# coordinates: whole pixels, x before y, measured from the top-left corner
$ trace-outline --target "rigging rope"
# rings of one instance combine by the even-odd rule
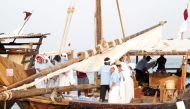
[[[67,10],[67,15],[65,23],[64,30],[62,37],[60,49],[61,54],[63,51],[64,53],[65,43],[66,45],[66,40],[68,35],[69,29],[71,22],[72,16],[74,12],[74,8],[75,10],[74,6],[76,1],[74,0],[72,1],[71,2]]]
[[[119,4],[118,0],[116,0],[117,8],[119,16],[121,26],[123,37],[124,39],[125,37],[125,36],[123,24],[122,20],[121,15]]]

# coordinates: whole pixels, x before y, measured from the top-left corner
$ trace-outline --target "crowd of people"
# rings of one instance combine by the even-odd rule
[[[63,72],[58,75],[48,79],[41,82],[36,85],[36,88],[47,88],[58,87],[74,85],[81,84],[89,84],[89,81],[86,73],[80,72],[78,71],[73,71],[72,69],[66,72]],[[64,63],[68,61],[68,58],[66,53],[64,53],[62,54],[49,57],[45,55],[38,54],[35,59],[35,65],[36,73],[38,73],[42,70]],[[37,78],[34,80],[37,81],[40,79],[44,77],[45,76],[42,76]],[[89,90],[84,90],[85,95],[87,95],[88,91]],[[80,92],[79,90],[77,95],[80,96],[81,94],[81,90]],[[75,75],[74,73],[76,72],[77,80],[76,79],[74,76]],[[77,91],[73,92],[76,94]],[[73,93],[72,91],[69,93]]]
[[[76,84],[76,83],[73,77],[71,72],[73,71],[69,71],[69,74],[68,72],[64,72],[61,74],[57,76],[51,78],[47,80],[45,80],[41,82],[36,85],[36,88],[46,88],[62,86],[68,86],[72,84],[72,85]],[[36,57],[35,61],[35,65],[36,73],[38,73],[42,70],[52,67],[56,65],[61,64],[68,61],[67,55],[66,54],[56,55],[54,57],[50,57],[52,58],[51,60],[48,56],[39,54]],[[43,76],[40,77],[35,79],[36,81],[43,77]]]
[[[128,65],[127,59],[124,55],[122,58],[111,65],[110,58],[108,57],[107,56],[104,60],[104,65],[100,68],[99,73],[101,78],[100,89],[100,101],[104,102],[106,94],[107,90],[109,93],[109,97],[108,102],[113,103],[118,103],[122,101],[122,103],[129,103],[134,96],[134,85],[133,81],[131,77],[132,75],[131,71],[132,72],[131,68],[135,69],[134,68],[134,64],[133,66]],[[76,70],[77,82],[75,78],[74,80],[73,74],[73,71],[65,72],[64,72],[58,75],[48,79],[41,82],[36,85],[36,88],[47,88],[54,87],[67,86],[81,84],[89,84],[89,80],[86,73],[77,71]],[[60,55],[56,55],[52,58],[53,57],[49,58],[47,56],[38,54],[40,55],[37,55],[35,61],[35,65],[36,73],[38,73],[42,70],[52,67],[55,65],[61,64],[68,61],[67,56],[64,54]],[[86,97],[88,93],[88,90],[83,91],[85,95]],[[35,81],[36,81],[43,77],[42,75],[42,77],[38,77]],[[78,95],[80,96],[82,92],[78,91]]]
[[[114,62],[111,62],[111,59],[107,56],[104,60],[104,65],[100,67],[100,69],[98,73],[100,76],[100,101],[102,102],[106,101],[105,96],[106,98],[106,92],[109,92],[108,97],[108,102],[111,103],[130,103],[131,101],[134,97],[134,85],[133,81],[132,76],[136,77],[136,81],[137,80],[139,85],[141,85],[148,82],[147,63],[151,60],[151,56],[144,56],[137,64],[131,63],[129,63],[126,55],[124,55],[118,60]],[[77,77],[77,81],[76,79],[73,75],[74,71],[71,70],[67,72],[63,72],[57,76],[48,79],[41,82],[36,85],[36,88],[47,88],[54,87],[67,86],[81,84],[89,84],[89,80],[87,75],[86,72],[83,72],[75,71]],[[55,65],[61,64],[68,61],[67,55],[66,54],[56,55],[54,57],[48,58],[47,56],[38,54],[40,55],[37,55],[35,61],[35,65],[36,73],[38,73],[42,70],[52,67]],[[157,60],[156,63],[153,67],[157,66],[158,64],[157,70],[160,71],[165,71],[165,66],[166,60],[162,54]],[[88,96],[88,90],[83,90],[85,96]],[[136,75],[134,76],[132,72],[135,70],[136,71]],[[78,96],[80,96],[82,91],[78,91]],[[36,81],[41,78],[44,76],[36,78]]]

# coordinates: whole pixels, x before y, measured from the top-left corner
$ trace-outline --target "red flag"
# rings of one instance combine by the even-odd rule
[[[179,30],[178,35],[178,39],[183,39],[183,35],[186,30],[187,32],[187,27],[188,13],[188,4],[187,7],[184,11],[183,16],[184,14],[184,20]]]
[[[22,13],[25,13],[25,17],[24,20],[25,20],[30,16],[31,16],[32,13],[30,12],[25,11]]]
[[[187,7],[184,11],[184,20],[187,20],[188,18],[188,9]]]

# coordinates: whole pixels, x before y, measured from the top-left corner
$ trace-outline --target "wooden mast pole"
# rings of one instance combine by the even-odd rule
[[[96,35],[95,40],[96,40],[95,44],[96,46],[101,43],[102,37],[102,24],[101,11],[101,0],[96,0],[96,17],[95,15],[96,19]]]
[[[96,12],[95,17],[96,21],[95,19],[96,23],[96,30],[95,43],[95,47],[98,47],[99,44],[101,44],[102,36],[102,23],[101,8],[101,0],[96,0]],[[99,79],[97,71],[96,73],[94,73],[95,80],[95,84],[99,84]]]

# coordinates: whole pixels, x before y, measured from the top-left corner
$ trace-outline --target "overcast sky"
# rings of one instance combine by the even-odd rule
[[[1,7],[0,12],[1,16],[0,20],[0,24],[1,32],[8,34],[13,32],[17,28],[23,24],[24,14],[21,12],[28,10],[34,12],[25,28],[24,33],[52,33],[44,41],[44,43],[40,50],[41,52],[48,51],[52,51],[59,50],[60,45],[60,41],[64,30],[65,20],[67,13],[67,9],[72,0],[1,0],[0,7]],[[176,38],[180,26],[183,20],[183,12],[189,0],[119,0],[121,11],[122,18],[126,35],[130,35],[147,28],[156,24],[160,21],[164,20],[168,21],[164,28],[163,32],[164,38]],[[79,51],[88,49],[94,47],[95,24],[94,20],[95,8],[95,0],[76,0],[75,9],[71,23],[68,36],[67,43],[71,41],[71,46],[73,50]],[[107,40],[112,40],[119,37],[122,37],[116,5],[116,0],[102,0],[102,6],[103,28],[103,37]],[[190,32],[190,26],[188,26],[189,30],[186,32],[185,37],[187,37]]]

